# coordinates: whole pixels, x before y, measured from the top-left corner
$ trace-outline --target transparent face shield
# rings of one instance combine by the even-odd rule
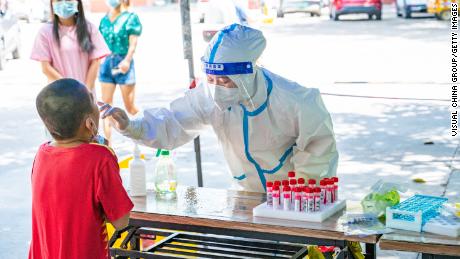
[[[248,100],[249,104],[254,108],[256,108],[252,100],[251,95],[249,91],[249,84],[254,76],[254,67],[252,62],[243,62],[221,63],[215,63],[206,62],[202,57],[203,71],[206,79],[206,83],[208,84],[211,94],[216,102],[216,85],[207,82],[207,75],[211,75],[219,77],[228,77],[236,84],[238,88],[238,92],[241,98],[238,99],[243,100]]]

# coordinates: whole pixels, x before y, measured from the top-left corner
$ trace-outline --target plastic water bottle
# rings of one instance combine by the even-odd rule
[[[175,166],[169,151],[167,150],[159,150],[157,155],[161,156],[160,157],[156,165],[155,174],[155,186],[157,194],[165,198],[171,198],[175,197],[177,184],[177,178],[175,170]]]
[[[145,196],[146,194],[146,169],[144,161],[141,158],[140,151],[138,146],[136,143],[134,151],[134,157],[129,166],[130,170],[130,195],[133,196]]]

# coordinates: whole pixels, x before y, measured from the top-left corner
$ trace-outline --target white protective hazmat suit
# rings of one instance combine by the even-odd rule
[[[241,25],[233,24],[218,33],[211,41],[203,58],[207,73],[229,72],[228,76],[237,85],[239,94],[237,102],[223,109],[218,106],[213,98],[214,90],[205,82],[186,92],[184,96],[173,101],[170,105],[170,109],[158,108],[146,110],[143,118],[131,122],[123,134],[139,141],[150,147],[169,149],[174,149],[192,140],[197,136],[204,125],[212,126],[222,146],[225,157],[235,180],[247,191],[264,191],[266,181],[286,179],[288,171],[296,171],[298,177],[313,178],[317,179],[336,175],[338,156],[331,118],[324,105],[318,90],[313,88],[306,88],[296,83],[283,78],[255,64],[265,48],[266,43],[262,32]],[[236,74],[231,64],[245,64],[242,74]]]

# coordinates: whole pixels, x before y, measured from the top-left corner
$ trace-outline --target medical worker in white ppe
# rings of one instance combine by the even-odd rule
[[[247,191],[264,191],[266,181],[286,179],[288,171],[296,171],[297,177],[318,178],[334,176],[337,168],[338,156],[331,118],[317,89],[304,87],[256,65],[256,61],[265,49],[266,41],[261,31],[233,23],[215,35],[208,46],[202,59],[207,81],[190,90],[182,97],[173,101],[169,109],[155,108],[144,110],[144,117],[130,121],[123,110],[105,105],[100,108],[105,112],[102,117],[112,117],[118,130],[124,135],[153,148],[174,149],[194,139],[205,125],[211,125],[221,143],[224,155],[236,182]]]

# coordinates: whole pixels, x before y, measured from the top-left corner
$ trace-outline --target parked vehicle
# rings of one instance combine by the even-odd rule
[[[446,21],[451,19],[451,1],[449,0],[429,0],[427,6],[428,13],[434,14],[435,15],[437,19],[442,20],[446,20]]]
[[[0,0],[0,71],[4,68],[6,58],[11,55],[13,59],[18,59],[20,56],[19,49],[20,51],[20,31],[17,16],[9,9],[8,0]]]
[[[321,16],[322,0],[280,0],[280,2],[279,7],[277,12],[277,16],[281,18],[286,14],[293,13],[309,13],[311,17],[316,16]]]
[[[347,14],[367,14],[370,21],[374,16],[377,21],[382,19],[382,0],[331,0],[331,3],[329,7],[330,15],[331,20],[339,20],[339,16]]]
[[[413,13],[427,13],[427,0],[396,0],[395,7],[396,5],[396,13],[398,17],[402,17],[407,18],[405,19],[411,18]]]

